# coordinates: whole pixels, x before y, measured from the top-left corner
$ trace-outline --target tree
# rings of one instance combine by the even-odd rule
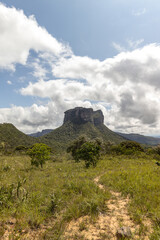
[[[72,155],[72,156],[76,162],[79,162],[79,158],[77,158],[78,154],[77,156],[77,152],[84,143],[88,141],[87,140],[85,136],[81,136],[71,144],[67,149],[68,154],[70,151]]]
[[[41,143],[37,143],[33,145],[33,147],[28,150],[28,154],[31,158],[31,165],[35,165],[35,166],[39,167],[39,165],[40,165],[42,169],[43,165],[50,157],[51,148],[46,145],[46,144]]]
[[[86,161],[85,162],[85,164],[86,168],[90,167],[90,165],[96,166],[100,156],[100,146],[95,142],[85,142],[80,148],[77,152],[77,155],[78,159]]]
[[[90,165],[96,166],[97,163],[99,159],[100,155],[100,148],[101,150],[100,144],[96,141],[86,141],[86,139],[84,138],[80,138],[71,145],[67,150],[69,153],[70,151],[75,161],[78,162],[81,160],[83,160],[85,161],[85,165],[87,168],[91,166]]]

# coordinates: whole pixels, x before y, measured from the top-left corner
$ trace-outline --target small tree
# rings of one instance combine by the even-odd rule
[[[77,158],[81,160],[84,160],[85,162],[85,164],[86,168],[90,167],[90,165],[96,166],[100,156],[100,145],[99,145],[95,142],[85,142],[80,148],[77,152]]]
[[[73,143],[69,148],[68,146],[67,152],[71,152],[72,155],[75,161],[78,162],[81,160],[83,160],[85,161],[85,165],[87,168],[91,165],[96,166],[97,162],[99,159],[101,146],[100,145],[98,141],[97,143],[97,140],[93,142],[94,141],[87,141],[86,138],[82,137],[81,137]]]
[[[72,155],[72,156],[76,162],[79,162],[79,157],[78,159],[77,155],[78,157],[77,152],[84,143],[88,141],[87,140],[85,136],[81,136],[71,144],[67,149],[68,154],[70,151]]]
[[[31,158],[31,165],[35,165],[35,166],[39,167],[39,165],[40,165],[42,169],[43,165],[50,157],[51,148],[46,145],[46,144],[41,143],[37,143],[33,145],[33,147],[28,150],[28,154]]]

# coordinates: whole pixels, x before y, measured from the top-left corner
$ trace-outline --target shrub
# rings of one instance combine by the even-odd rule
[[[124,141],[120,143],[120,146],[124,149],[130,149],[140,151],[144,151],[141,145],[138,143],[134,141]]]
[[[112,152],[112,148],[114,143],[110,141],[106,141],[108,142],[104,142],[101,147],[102,147],[102,151],[101,149],[102,153],[102,154],[106,155],[104,154],[110,154]]]
[[[79,160],[83,160],[85,161],[85,165],[87,169],[90,165],[96,166],[99,159],[100,153],[100,147],[97,143],[93,142],[87,142],[83,144],[77,152],[77,157]]]
[[[73,144],[68,147],[67,150],[68,153],[71,152],[72,156],[76,162],[79,162],[79,157],[78,159],[77,155],[78,157],[77,152],[84,143],[88,141],[87,140],[86,137],[82,136],[77,139],[77,140],[73,142]]]
[[[51,148],[46,145],[46,144],[41,143],[37,143],[33,145],[33,147],[28,150],[28,154],[31,158],[31,165],[35,165],[35,166],[39,167],[39,165],[40,165],[42,169],[43,165],[50,157]]]
[[[83,160],[85,161],[85,165],[87,168],[91,165],[96,166],[98,159],[99,161],[100,151],[101,147],[99,141],[85,141],[87,140],[83,137],[81,137],[70,146],[67,150],[67,152],[71,152],[72,155],[75,161],[78,162],[81,160]]]
[[[115,152],[117,154],[122,154],[129,155],[134,154],[138,152],[144,152],[144,150],[140,144],[134,141],[125,141],[121,142],[119,145],[115,146],[112,146],[112,152]]]
[[[24,152],[28,150],[28,148],[26,146],[20,145],[16,147],[15,150],[16,151],[18,151],[23,152],[24,150]]]
[[[157,145],[154,149],[155,153],[158,153],[156,154],[160,155],[160,145]]]

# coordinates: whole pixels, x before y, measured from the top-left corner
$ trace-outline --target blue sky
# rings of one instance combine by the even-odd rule
[[[55,128],[62,124],[64,110],[78,106],[91,107],[102,110],[105,116],[105,124],[113,130],[125,132],[136,132],[148,135],[160,134],[160,105],[159,101],[160,73],[160,59],[159,55],[160,49],[159,45],[160,41],[159,27],[160,19],[160,3],[156,0],[151,1],[103,0],[43,0],[25,1],[19,0],[11,1],[1,1],[0,10],[0,77],[1,81],[0,96],[0,122],[11,122],[22,131],[28,133],[48,128]]]

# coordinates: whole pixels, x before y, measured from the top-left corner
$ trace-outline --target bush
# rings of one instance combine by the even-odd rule
[[[129,155],[134,154],[138,152],[144,152],[144,150],[140,144],[134,141],[125,141],[121,142],[119,145],[115,146],[112,146],[112,152],[115,152],[117,154],[122,154]]]
[[[85,161],[85,165],[87,169],[90,165],[96,166],[100,156],[100,147],[97,143],[93,142],[87,142],[83,144],[77,152],[77,157],[79,160],[83,160]]]
[[[157,145],[154,149],[155,153],[158,153],[156,154],[160,155],[160,145]]]
[[[85,165],[87,168],[91,165],[96,166],[97,162],[99,159],[100,155],[100,151],[101,147],[99,141],[97,141],[97,140],[93,142],[91,141],[85,141],[87,140],[83,137],[81,137],[70,146],[67,150],[67,152],[71,152],[72,155],[75,161],[78,162],[81,160],[83,160],[85,161]]]
[[[102,143],[101,147],[103,149],[101,150],[102,154],[106,155],[104,154],[110,154],[112,152],[112,148],[114,143],[110,141],[109,141]]]
[[[46,144],[41,143],[37,143],[33,145],[33,147],[28,150],[28,154],[31,158],[31,165],[35,165],[35,166],[39,167],[39,165],[40,165],[42,169],[43,165],[46,161],[47,160],[49,160],[50,156],[51,148],[46,145]]]
[[[83,136],[79,137],[75,142],[74,140],[73,144],[68,147],[67,150],[68,153],[71,152],[72,156],[76,162],[79,162],[79,158],[77,158],[78,154],[77,156],[77,152],[84,143],[88,141],[87,140],[86,137]]]
[[[22,151],[26,152],[28,149],[28,147],[21,145],[20,145],[15,148],[15,152],[16,151],[24,152]]]

